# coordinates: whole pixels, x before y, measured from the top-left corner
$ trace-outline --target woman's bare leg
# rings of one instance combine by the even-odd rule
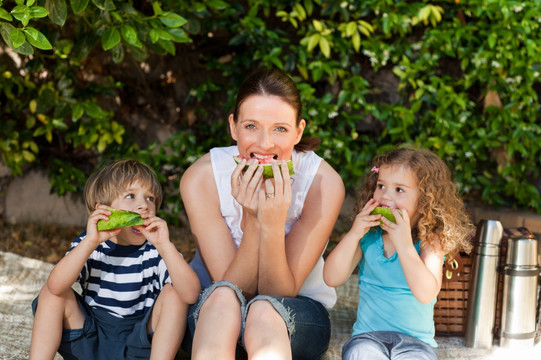
[[[237,343],[241,328],[241,312],[240,302],[234,290],[228,287],[218,287],[209,296],[201,308],[197,322],[193,341],[192,352],[192,359],[198,360],[219,359],[225,360],[229,359],[234,360]]]
[[[286,324],[280,315],[268,301],[264,300],[252,302],[249,308],[246,323],[244,338],[245,347],[246,347],[249,359],[253,360],[274,359],[279,359],[288,360],[292,358],[289,336]]]

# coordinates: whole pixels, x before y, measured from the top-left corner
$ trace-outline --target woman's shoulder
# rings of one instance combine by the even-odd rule
[[[198,159],[191,165],[187,169],[182,176],[180,184],[181,189],[186,186],[190,186],[193,184],[197,184],[210,178],[212,179],[212,167],[210,153],[207,153]]]
[[[317,174],[323,186],[332,186],[336,188],[344,190],[344,184],[342,179],[338,172],[327,162],[324,160],[322,160],[318,169]]]

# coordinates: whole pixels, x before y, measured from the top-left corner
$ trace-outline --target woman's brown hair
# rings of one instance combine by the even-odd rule
[[[299,126],[302,118],[302,105],[299,92],[295,83],[289,76],[280,70],[276,69],[263,69],[255,72],[246,79],[240,87],[237,94],[234,108],[232,112],[234,121],[237,122],[239,109],[243,102],[250,96],[255,95],[277,96],[290,105],[295,110],[297,115],[296,120],[296,126]],[[302,151],[316,150],[320,143],[320,139],[313,137],[303,138],[295,147],[295,150]]]

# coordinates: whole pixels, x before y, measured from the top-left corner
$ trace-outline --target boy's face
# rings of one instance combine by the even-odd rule
[[[147,214],[151,216],[154,216],[156,212],[155,198],[149,187],[145,186],[136,180],[136,181],[129,185],[117,198],[112,201],[111,206],[113,208],[121,210],[126,210],[138,213],[142,215]],[[127,227],[122,229],[119,234],[110,240],[120,245],[142,245],[146,240],[142,233],[137,230],[133,227]]]

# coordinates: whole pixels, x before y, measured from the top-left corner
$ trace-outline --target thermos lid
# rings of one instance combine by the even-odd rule
[[[503,232],[503,227],[501,222],[496,220],[488,220],[484,219],[479,222],[477,227],[477,231],[476,238],[479,244],[488,244],[495,245],[499,246],[502,240]]]
[[[506,258],[506,264],[510,265],[523,266],[538,266],[538,244],[536,239],[526,238],[508,238],[508,244]]]

